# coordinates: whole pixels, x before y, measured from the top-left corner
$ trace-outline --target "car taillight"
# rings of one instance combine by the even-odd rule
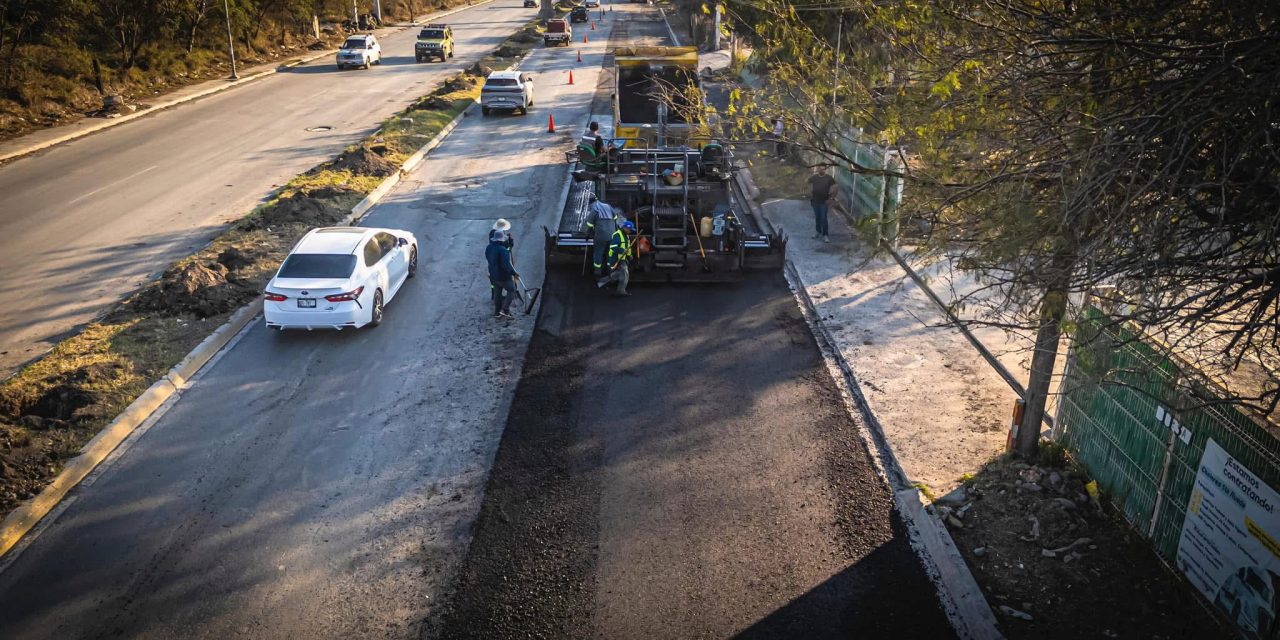
[[[269,291],[264,291],[264,297],[266,301],[281,302],[288,300],[287,296]]]
[[[330,302],[356,301],[363,291],[363,286],[352,291],[338,294],[329,295],[325,296],[325,299]]]

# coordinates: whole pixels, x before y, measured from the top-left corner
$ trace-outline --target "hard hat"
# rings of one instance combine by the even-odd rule
[[[629,220],[623,220],[621,224],[622,228],[623,228],[629,231],[635,231],[636,228],[634,223]]]
[[[508,220],[500,218],[495,222],[493,226],[493,230],[498,231],[506,231],[511,229],[511,224]]]

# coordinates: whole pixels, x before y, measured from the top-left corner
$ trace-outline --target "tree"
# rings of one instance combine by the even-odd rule
[[[1121,317],[1158,333],[1184,352],[1196,352],[1201,368],[1229,369],[1249,360],[1270,378],[1254,395],[1236,399],[1265,414],[1276,412],[1280,386],[1280,159],[1274,139],[1277,107],[1273,89],[1280,77],[1280,5],[1233,0],[1044,3],[1030,0],[946,0],[928,3],[880,3],[860,0],[802,7],[769,0],[735,8],[754,31],[771,82],[767,91],[738,97],[722,119],[759,132],[771,113],[786,112],[790,141],[816,164],[835,164],[856,172],[880,172],[882,168],[858,166],[846,151],[857,140],[853,126],[875,131],[880,141],[909,148],[910,207],[931,229],[924,248],[977,272],[987,285],[956,300],[973,311],[969,319],[1035,335],[1026,411],[1018,445],[1020,455],[1034,456],[1061,333],[1070,330],[1080,296],[1104,286],[1121,293],[1129,312]]]

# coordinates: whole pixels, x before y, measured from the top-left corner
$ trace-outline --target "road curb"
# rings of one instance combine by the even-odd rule
[[[871,409],[851,367],[838,348],[838,343],[823,322],[793,262],[788,259],[785,266],[785,276],[813,334],[848,403],[862,417],[868,428],[858,430],[894,495],[894,501],[907,527],[911,542],[936,588],[943,608],[958,636],[963,640],[999,640],[1003,638],[994,615],[974,577],[941,520],[924,505],[918,488],[911,485],[877,417]]]
[[[138,111],[115,118],[103,120],[78,131],[72,132],[10,151],[0,153],[0,163],[24,156],[105,130],[139,118],[170,109],[177,106],[248,84],[254,81],[293,67],[313,61],[335,53],[337,49],[331,49],[285,62],[273,68],[208,88],[180,98],[162,102],[145,110]],[[419,21],[440,18],[493,2],[494,0],[481,1],[423,17]],[[412,24],[402,28],[411,28]]]
[[[80,455],[70,461],[36,497],[14,509],[0,524],[0,559],[4,558],[42,519],[55,509],[65,496],[85,478],[160,407],[167,401],[181,394],[191,379],[262,311],[263,301],[259,298],[233,312],[227,321],[216,329],[159,380],[154,383],[81,449]],[[440,145],[456,127],[474,103],[469,104],[432,139],[407,159],[400,169],[383,181],[337,225],[351,225],[356,223],[398,184],[403,175],[420,165],[428,153]]]

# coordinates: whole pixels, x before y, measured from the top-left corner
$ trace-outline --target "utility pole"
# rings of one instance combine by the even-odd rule
[[[353,31],[358,31],[360,22],[359,21],[359,17],[357,4],[357,0],[352,0],[353,22]]]
[[[379,25],[383,22],[383,18],[381,6],[381,0],[374,0],[374,14],[376,18]]]
[[[232,35],[231,25],[228,0],[224,0],[224,13],[226,21],[226,27],[228,38],[229,51],[231,66],[231,74],[230,79],[235,80],[239,79],[236,66],[236,62],[234,50],[234,43]]]

